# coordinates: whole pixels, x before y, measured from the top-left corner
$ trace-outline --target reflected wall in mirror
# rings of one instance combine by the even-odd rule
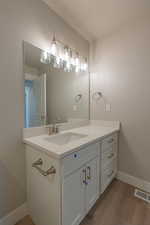
[[[26,128],[31,127],[37,127],[55,123],[66,123],[71,120],[76,119],[89,119],[89,74],[86,72],[65,72],[64,70],[55,68],[51,65],[43,64],[40,59],[41,59],[42,50],[24,41],[23,47],[24,57],[24,125]]]

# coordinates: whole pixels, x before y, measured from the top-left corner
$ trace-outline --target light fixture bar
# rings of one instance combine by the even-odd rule
[[[64,71],[71,72],[71,71],[80,72],[86,72],[88,69],[88,65],[87,58],[84,57],[80,55],[76,49],[69,46],[64,43],[56,38],[55,34],[54,33],[51,45],[50,53],[45,52],[43,51],[41,55],[41,62],[47,64],[51,64],[53,67],[58,68],[64,69]]]

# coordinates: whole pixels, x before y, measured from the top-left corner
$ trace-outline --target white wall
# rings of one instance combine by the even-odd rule
[[[22,41],[24,40],[30,42],[35,45],[45,49],[49,47],[53,32],[56,32],[56,35],[65,42],[73,46],[78,48],[83,55],[88,56],[88,43],[84,40],[73,30],[67,25],[52,11],[40,0],[1,0],[0,3],[0,218],[23,203],[26,199],[25,182],[25,160],[24,149],[22,143],[22,129],[24,125],[23,112],[23,77],[22,66],[23,62],[22,55]]]
[[[114,33],[110,36],[93,44],[91,50],[92,66],[91,70],[96,73],[91,75],[92,92],[96,91],[100,91],[104,94],[105,101],[111,104],[111,112],[105,112],[104,101],[102,100],[98,102],[92,102],[91,107],[91,113],[92,119],[120,120],[122,124],[122,129],[120,139],[119,170],[144,179],[150,182],[150,18],[146,18],[142,20],[123,28],[117,32]]]

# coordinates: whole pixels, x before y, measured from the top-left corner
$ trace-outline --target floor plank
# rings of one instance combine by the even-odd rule
[[[89,214],[84,220],[81,224],[82,225],[150,225],[150,204],[147,203],[141,200],[134,197],[134,187],[117,180],[115,180],[109,187],[97,202],[93,209],[91,210]],[[34,225],[30,217],[28,216],[16,224],[17,225]]]

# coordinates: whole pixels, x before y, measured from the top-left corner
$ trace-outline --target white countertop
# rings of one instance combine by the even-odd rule
[[[87,136],[71,142],[67,144],[63,145],[59,145],[53,144],[45,140],[46,137],[50,137],[46,134],[40,135],[41,136],[36,136],[28,138],[24,138],[24,143],[38,150],[43,151],[49,155],[56,158],[60,159],[84,146],[93,142],[98,141],[111,134],[115,132],[119,131],[120,127],[119,121],[118,124],[115,124],[115,123],[110,126],[110,124],[108,127],[107,123],[105,127],[103,123],[98,124],[100,125],[95,125],[94,121],[93,123],[89,124],[89,125],[76,128],[61,132],[58,135],[61,133],[66,133],[70,132],[87,135]]]

